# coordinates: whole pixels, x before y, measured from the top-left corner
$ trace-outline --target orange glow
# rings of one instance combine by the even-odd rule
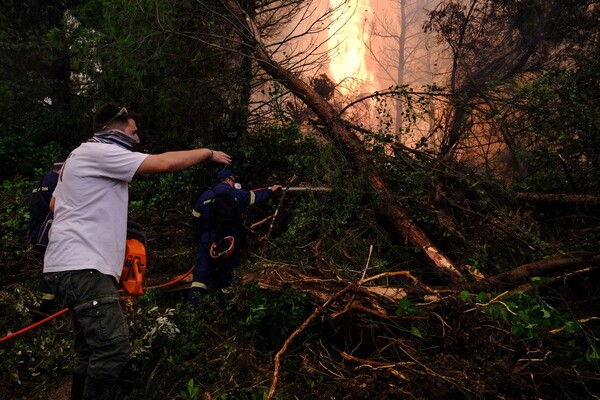
[[[368,69],[366,63],[366,48],[365,43],[368,38],[368,31],[373,13],[370,0],[328,0],[332,11],[332,23],[329,29],[329,40],[328,45],[330,57],[329,70],[332,78],[337,84],[347,79],[340,87],[342,94],[355,94],[361,92],[366,84],[374,83],[374,76]]]

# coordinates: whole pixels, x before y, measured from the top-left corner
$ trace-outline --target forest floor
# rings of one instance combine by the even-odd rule
[[[173,336],[156,333],[156,322],[167,316],[166,310],[177,308],[185,298],[187,283],[181,282],[123,302],[131,325],[132,341],[138,352],[127,369],[124,379],[128,399],[262,399],[272,387],[277,399],[370,399],[600,399],[599,353],[600,319],[596,316],[600,306],[600,270],[584,268],[505,293],[441,291],[435,296],[424,295],[423,288],[407,277],[390,279],[389,286],[406,288],[410,293],[406,300],[391,302],[371,290],[375,287],[342,278],[332,262],[315,251],[315,257],[301,265],[278,263],[253,255],[236,273],[234,289],[224,306],[210,296],[192,316],[179,311],[167,318],[178,325],[180,332]],[[0,399],[68,399],[70,389],[69,366],[71,362],[69,317],[64,316],[0,345],[3,366]],[[15,331],[28,323],[26,307],[34,295],[39,269],[25,252],[16,262],[1,271],[0,310],[3,331]],[[176,272],[163,267],[149,270],[146,287],[171,281],[185,270],[180,261]],[[164,254],[182,253],[166,239]],[[188,262],[193,256],[193,249],[183,256]],[[178,238],[180,231],[163,237]],[[191,377],[195,386],[185,389]],[[156,225],[150,232],[164,229]]]
[[[473,306],[449,296],[435,303],[420,305],[427,310],[425,315],[374,317],[357,308],[351,310],[346,302],[334,303],[320,314],[306,330],[310,334],[297,336],[294,345],[284,354],[278,385],[282,399],[481,399],[595,399],[600,395],[600,376],[575,360],[582,358],[569,353],[568,341],[574,338],[557,333],[531,341],[515,341],[506,324],[491,319]],[[283,348],[280,340],[269,347],[252,347],[249,342],[236,356],[237,370],[243,370],[244,380],[268,386],[274,375],[274,354]],[[68,399],[70,391],[69,377],[46,380],[41,388],[39,377],[23,376],[20,385],[10,384],[4,399]],[[569,287],[581,299],[598,291],[585,280],[581,285]],[[179,283],[170,288],[169,302],[183,300],[186,283]],[[168,274],[154,274],[147,284],[162,283],[174,278]],[[257,278],[256,272],[239,275],[239,281]],[[243,304],[238,304],[243,313],[233,318],[248,317]],[[206,390],[200,398],[214,398],[210,390]],[[223,344],[213,339],[209,345],[219,348]],[[55,325],[49,324],[37,329],[54,329]],[[276,290],[271,276],[271,290]],[[232,373],[229,379],[236,379],[236,373]],[[35,336],[39,331],[24,334]],[[143,382],[153,377],[143,376]],[[239,300],[243,293],[233,296]],[[598,275],[592,279],[598,283]]]

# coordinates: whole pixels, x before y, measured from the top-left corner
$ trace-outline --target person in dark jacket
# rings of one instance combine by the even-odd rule
[[[32,245],[36,259],[43,265],[43,259],[46,248],[45,244],[38,243],[38,237],[46,219],[50,212],[49,206],[53,191],[56,187],[63,162],[61,161],[53,164],[52,170],[36,183],[32,190],[29,207],[29,222],[30,244]],[[40,306],[32,310],[32,322],[36,322],[48,316],[54,307],[55,297],[42,275],[40,275],[39,284],[39,291],[42,299]]]
[[[229,169],[223,169],[218,172],[217,177],[219,182],[212,188],[203,192],[196,202],[192,214],[193,225],[199,237],[198,244],[198,249],[192,284],[188,293],[187,304],[192,308],[196,305],[198,297],[212,290],[222,291],[231,285],[233,278],[233,270],[240,264],[240,254],[239,243],[242,224],[242,212],[246,207],[263,202],[270,198],[273,193],[280,189],[281,185],[274,185],[269,188],[253,190],[245,190],[241,188],[233,171]],[[215,200],[229,194],[237,204],[237,210],[232,213],[236,216],[231,220],[223,221],[224,217],[212,215],[217,212]]]
[[[49,205],[53,192],[56,187],[63,162],[55,162],[51,171],[36,183],[32,190],[29,207],[29,213],[30,217],[29,224],[30,242],[36,250],[36,256],[41,256],[41,262],[46,247],[36,246],[39,232],[50,210]]]

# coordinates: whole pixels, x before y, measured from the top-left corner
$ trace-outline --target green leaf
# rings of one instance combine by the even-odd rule
[[[423,336],[419,329],[415,326],[412,326],[411,329],[411,334],[419,338],[423,338]]]
[[[565,324],[565,330],[566,332],[571,334],[576,332],[580,330],[580,324],[574,321],[567,321]]]
[[[487,303],[488,301],[488,294],[485,292],[480,292],[477,296],[477,302],[482,303]]]
[[[592,345],[591,345],[586,354],[586,360],[589,362],[597,361],[600,360],[600,354],[597,349],[596,346]]]

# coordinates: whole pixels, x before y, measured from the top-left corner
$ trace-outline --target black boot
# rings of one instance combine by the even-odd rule
[[[83,400],[114,400],[116,395],[117,381],[115,380],[110,381],[95,379],[96,378],[87,377],[83,396]]]
[[[73,376],[72,381],[71,396],[71,400],[82,400],[83,398],[84,389],[86,381],[86,375],[74,373]]]

